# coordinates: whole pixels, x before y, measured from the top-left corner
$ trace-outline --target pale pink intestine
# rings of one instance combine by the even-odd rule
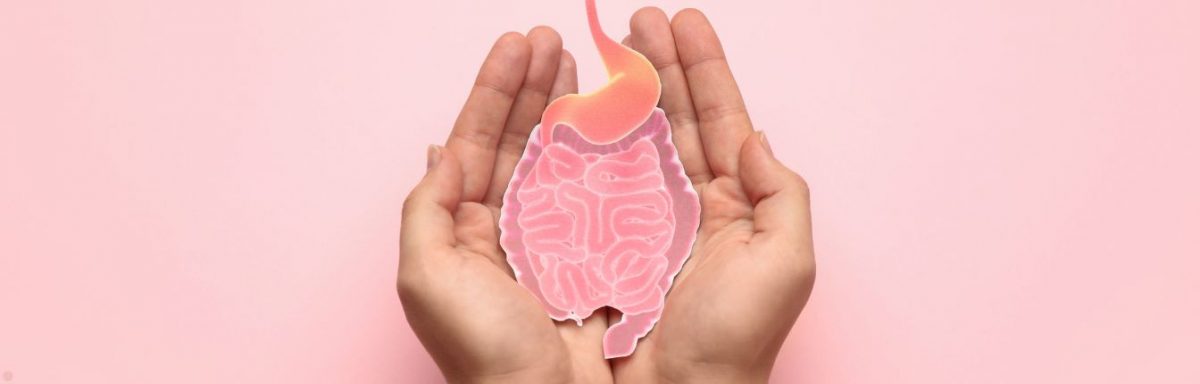
[[[690,254],[699,223],[699,199],[684,171],[671,138],[671,128],[662,110],[656,108],[644,124],[617,143],[595,144],[568,127],[555,130],[551,141],[543,142],[536,128],[507,188],[500,214],[500,241],[518,282],[538,299],[552,319],[582,321],[599,308],[609,306],[622,312],[621,320],[607,329],[602,343],[606,359],[632,354],[638,339],[646,335],[661,317],[665,295]]]
[[[520,187],[517,198],[525,207],[516,220],[525,229],[522,238],[536,271],[541,293],[547,302],[577,320],[589,316],[594,310],[607,305],[630,315],[650,311],[664,293],[656,283],[666,274],[667,261],[663,253],[670,242],[675,225],[656,148],[648,138],[643,138],[624,151],[604,155],[592,154],[581,155],[560,142],[549,144],[535,164],[533,173]]]

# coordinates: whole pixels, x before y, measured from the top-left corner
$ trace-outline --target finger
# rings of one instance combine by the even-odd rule
[[[524,81],[526,71],[530,63],[531,47],[526,37],[511,31],[500,37],[484,61],[467,101],[455,124],[446,146],[447,150],[454,153],[461,162],[464,176],[462,201],[482,201],[492,177],[496,148],[513,104]]]
[[[567,345],[571,355],[571,359],[575,362],[577,367],[585,368],[595,366],[595,362],[601,362],[603,370],[609,370],[608,364],[603,363],[605,360],[603,354],[603,336],[608,327],[607,308],[600,308],[588,318],[582,320],[582,326],[572,321],[554,322],[563,340]]]
[[[740,180],[747,197],[754,208],[753,218],[755,233],[773,237],[780,237],[796,241],[811,238],[811,224],[808,187],[804,179],[775,158],[764,133],[753,133],[742,145],[740,152]],[[804,240],[805,243],[811,244],[811,240]]]
[[[678,13],[671,22],[680,61],[685,73],[699,125],[700,136],[709,165],[714,176],[737,176],[740,145],[753,131],[744,103],[725,57],[721,44],[713,28],[703,13],[694,9],[687,9]]]
[[[643,54],[657,69],[662,85],[662,96],[659,104],[664,110],[672,128],[672,136],[686,173],[693,183],[706,182],[712,178],[701,141],[695,112],[687,81],[676,50],[676,42],[667,16],[661,9],[653,7],[645,7],[634,13],[630,23],[633,48]]]
[[[551,88],[550,95],[547,102],[551,102],[556,99],[565,95],[578,93],[578,86],[577,65],[573,56],[569,51],[564,49],[561,56],[558,71],[555,79],[554,84]]]
[[[631,41],[632,37],[631,35],[627,35],[621,40],[621,44],[627,47],[632,47]]]
[[[414,188],[404,202],[400,235],[401,249],[401,267],[402,275],[406,265],[421,262],[420,257],[441,249],[448,249],[455,246],[454,225],[454,216],[460,201],[463,179],[460,163],[454,154],[439,146],[430,146],[427,152],[428,166],[427,174]]]
[[[492,176],[483,204],[498,209],[515,167],[523,152],[530,133],[539,120],[548,102],[550,90],[555,81],[561,59],[562,41],[558,33],[549,27],[541,26],[532,29],[526,37],[531,48],[531,56],[523,84],[517,93],[497,147]]]

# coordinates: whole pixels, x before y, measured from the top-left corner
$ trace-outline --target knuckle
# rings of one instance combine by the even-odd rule
[[[783,178],[784,188],[794,191],[795,195],[807,202],[809,201],[811,194],[810,186],[807,180],[802,176],[795,172],[789,169],[784,173]]]
[[[745,118],[747,114],[747,110],[744,104],[739,103],[719,103],[697,107],[696,114],[700,122],[705,123],[718,122],[728,118],[735,117],[739,119]],[[720,59],[715,57],[707,57],[688,65],[689,68],[698,65]]]
[[[511,155],[518,158],[523,154],[527,146],[529,138],[528,133],[506,130],[496,149],[501,153]]]
[[[671,112],[667,114],[668,120],[673,128],[678,127],[678,129],[682,129],[686,128],[691,129],[698,125],[698,120],[695,111],[688,109]]]

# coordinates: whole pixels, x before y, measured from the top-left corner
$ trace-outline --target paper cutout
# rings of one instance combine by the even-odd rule
[[[550,105],[543,116],[543,123],[535,128],[505,194],[500,218],[501,244],[519,283],[533,293],[553,319],[580,322],[605,306],[621,311],[623,320],[607,329],[602,343],[606,359],[632,355],[638,339],[646,335],[660,318],[666,293],[691,252],[699,222],[699,199],[684,171],[671,138],[671,129],[663,111],[655,107],[661,87],[654,67],[639,54],[609,40],[599,28],[593,0],[586,1],[592,34],[609,71],[610,83],[592,94],[564,96]]]
[[[608,72],[609,83],[591,94],[570,94],[555,100],[547,107],[542,117],[542,126],[552,128],[543,130],[541,137],[543,143],[549,142],[552,133],[560,123],[572,127],[592,143],[607,144],[619,140],[644,123],[657,104],[661,91],[660,79],[654,66],[641,54],[612,40],[601,30],[594,0],[586,0],[587,15],[591,34]]]

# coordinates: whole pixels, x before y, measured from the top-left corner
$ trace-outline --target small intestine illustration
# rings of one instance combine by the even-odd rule
[[[654,146],[642,138],[628,151],[604,155],[591,154],[581,155],[558,142],[549,146],[535,165],[534,172],[523,184],[517,197],[525,207],[517,222],[527,230],[523,235],[526,251],[539,257],[530,261],[541,271],[538,281],[545,299],[556,308],[565,309],[577,320],[589,316],[593,310],[608,304],[627,315],[648,312],[661,304],[662,291],[654,284],[665,274],[666,260],[661,256],[670,242],[675,224],[674,216],[670,209],[670,196],[664,191],[663,178]]]
[[[520,284],[536,296],[552,319],[580,322],[605,306],[622,312],[621,321],[609,327],[604,336],[603,351],[606,359],[632,355],[638,339],[646,335],[660,319],[666,294],[691,251],[699,223],[699,199],[684,172],[671,138],[670,126],[663,111],[655,106],[662,88],[655,68],[640,54],[609,39],[599,27],[594,0],[586,0],[590,30],[608,71],[609,84],[590,94],[564,96],[551,103],[529,141],[505,195],[500,218],[501,244]]]

